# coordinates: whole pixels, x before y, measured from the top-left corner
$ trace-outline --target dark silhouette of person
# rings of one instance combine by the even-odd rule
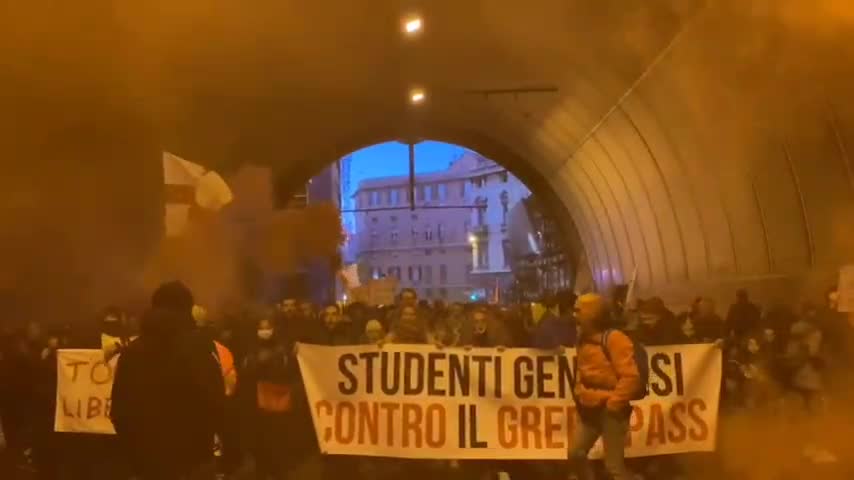
[[[122,448],[136,474],[143,479],[171,480],[191,477],[212,464],[215,433],[219,433],[224,415],[225,390],[214,343],[195,328],[192,315],[193,297],[188,288],[178,281],[160,286],[152,297],[152,307],[142,318],[140,336],[126,347],[118,359],[112,392],[111,416]]]

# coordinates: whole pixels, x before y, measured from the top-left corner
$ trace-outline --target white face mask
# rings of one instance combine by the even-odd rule
[[[274,333],[273,329],[259,329],[257,333],[259,339],[263,340],[267,340],[271,339]]]

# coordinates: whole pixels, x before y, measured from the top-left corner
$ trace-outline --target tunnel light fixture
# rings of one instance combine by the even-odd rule
[[[405,19],[403,24],[404,32],[408,35],[412,36],[417,34],[421,32],[423,28],[423,19],[419,16],[412,16]]]
[[[423,89],[419,88],[415,88],[410,91],[409,99],[411,103],[415,105],[423,103],[426,99],[426,93]]]

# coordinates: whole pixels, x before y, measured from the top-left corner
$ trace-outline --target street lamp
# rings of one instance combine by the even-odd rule
[[[477,243],[477,239],[475,235],[471,234],[468,236],[468,240],[470,244],[475,244]]]
[[[421,32],[423,28],[423,21],[421,17],[416,16],[407,18],[404,22],[404,30],[407,35],[415,35]]]
[[[415,88],[410,91],[410,102],[415,105],[422,103],[426,98],[426,93],[423,89],[419,88]]]

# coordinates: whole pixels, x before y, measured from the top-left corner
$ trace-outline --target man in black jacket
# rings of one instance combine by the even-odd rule
[[[152,296],[152,307],[142,319],[140,336],[125,349],[119,358],[113,386],[111,415],[120,443],[137,474],[144,479],[175,480],[193,477],[213,462],[213,442],[223,419],[225,398],[224,387],[214,344],[195,329],[192,316],[193,298],[188,288],[179,282],[163,284]]]

